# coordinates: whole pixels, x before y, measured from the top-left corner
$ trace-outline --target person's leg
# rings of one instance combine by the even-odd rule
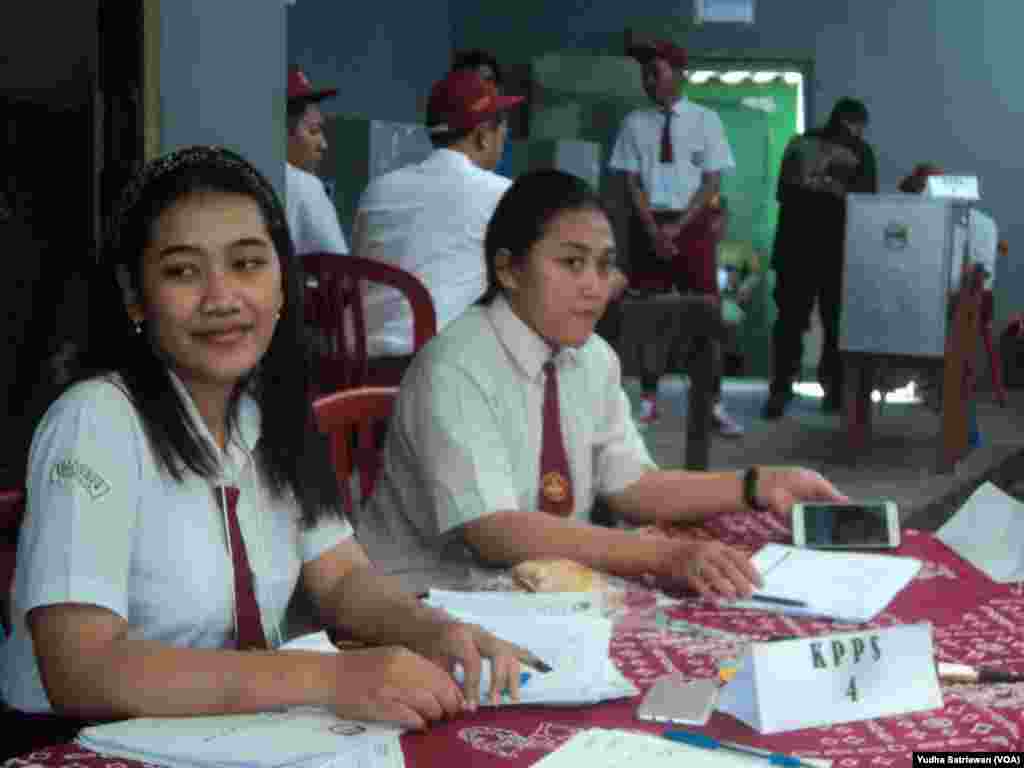
[[[792,384],[799,371],[803,353],[803,334],[808,328],[815,295],[813,275],[801,267],[777,268],[774,296],[777,307],[777,316],[772,332],[773,377],[770,386],[769,397],[762,411],[762,417],[771,420],[780,418],[792,396]]]
[[[837,411],[841,406],[844,382],[842,361],[839,349],[840,316],[842,299],[842,260],[838,258],[832,263],[827,264],[820,285],[818,295],[818,309],[823,331],[822,349],[818,370],[818,378],[825,392],[822,408],[827,411]]]
[[[737,438],[742,437],[745,431],[744,427],[730,415],[726,409],[722,400],[722,385],[724,358],[724,347],[722,341],[713,344],[713,352],[714,368],[712,386],[713,401],[711,419],[713,428],[723,437]]]

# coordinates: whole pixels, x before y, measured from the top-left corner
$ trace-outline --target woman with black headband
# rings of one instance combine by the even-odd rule
[[[13,609],[13,634],[0,652],[3,699],[29,723],[52,725],[52,733],[67,739],[60,717],[91,719],[249,712],[306,704],[325,705],[346,719],[394,721],[413,728],[477,705],[482,656],[493,663],[491,697],[518,690],[520,661],[538,663],[528,652],[422,605],[371,567],[342,512],[335,476],[312,418],[303,345],[301,279],[281,205],[263,177],[238,155],[222,149],[192,146],[149,164],[126,191],[98,272],[83,374],[49,409],[34,434],[29,461],[27,513],[20,539]],[[335,654],[279,651],[286,608],[299,587],[311,597],[326,627],[374,646]],[[457,663],[465,672],[461,690],[451,675]]]

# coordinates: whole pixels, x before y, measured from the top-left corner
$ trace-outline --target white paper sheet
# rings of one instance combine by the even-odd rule
[[[168,718],[141,718],[85,728],[79,736],[78,743],[99,753],[178,768],[329,768],[335,764],[363,768],[403,768],[404,759],[399,741],[401,730],[391,726],[345,721],[320,708],[302,707],[284,711],[245,715]]]
[[[479,615],[449,608],[449,612],[458,619],[477,624],[498,636],[528,649],[552,667],[552,672],[542,673],[524,667],[522,671],[530,673],[530,679],[520,690],[520,703],[560,706],[587,704],[637,695],[640,691],[621,674],[608,655],[613,623],[606,619],[580,615],[558,616],[511,615],[507,616]],[[337,652],[324,631],[294,639],[281,647],[285,650],[308,650],[326,652]],[[490,663],[485,658],[481,678],[481,705],[493,706],[486,696],[490,686]],[[512,703],[506,699],[501,705]]]
[[[767,758],[733,752],[722,749],[710,750],[671,741],[654,735],[618,730],[592,728],[578,733],[558,749],[534,764],[534,768],[621,768],[626,765],[641,768],[734,768],[767,767],[771,765]],[[801,762],[807,765],[828,768],[832,763],[827,760],[801,758]]]
[[[489,591],[466,592],[431,589],[426,600],[428,604],[441,608],[465,611],[478,615],[566,616],[579,615],[599,617],[603,616],[603,605],[601,595],[595,592],[576,592],[532,593]]]
[[[977,488],[960,508],[936,533],[937,538],[996,582],[1005,583],[1024,581],[1024,504],[1001,490],[989,481]]]
[[[763,584],[756,594],[802,601],[807,607],[788,606],[754,600],[734,601],[730,605],[798,615],[821,616],[854,623],[870,621],[910,582],[921,567],[920,561],[912,558],[887,555],[812,550],[776,544],[767,544],[752,556],[751,561],[762,576]]]
[[[523,668],[531,674],[529,682],[520,689],[520,704],[571,705],[595,703],[605,700],[633,696],[639,692],[617,669],[608,655],[613,623],[606,619],[579,615],[561,616],[509,615],[505,616],[477,615],[448,608],[450,613],[460,619],[478,624],[499,637],[526,648],[552,667],[550,673],[541,673]],[[490,686],[490,665],[485,661],[481,682],[481,703],[488,704],[483,698]]]

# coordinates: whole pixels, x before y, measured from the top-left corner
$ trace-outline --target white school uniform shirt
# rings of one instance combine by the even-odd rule
[[[716,112],[694,103],[684,97],[675,102],[670,130],[673,149],[673,163],[662,163],[659,158],[665,113],[657,108],[638,109],[628,114],[623,122],[609,161],[610,169],[640,174],[652,210],[682,211],[686,209],[700,185],[702,172],[725,172],[735,168],[735,161],[720,119]]]
[[[327,195],[322,180],[315,175],[286,163],[286,216],[291,236],[297,255],[320,252],[348,254],[349,250],[338,220],[337,210]]]
[[[552,355],[547,343],[521,320],[500,295],[489,307],[473,306],[417,354],[403,381],[391,422],[380,477],[369,505],[355,514],[356,535],[377,567],[400,577],[406,589],[418,591],[431,587],[467,588],[484,569],[458,535],[460,526],[498,511],[537,510],[545,376],[541,367]],[[574,519],[589,520],[595,496],[619,493],[656,466],[636,428],[622,387],[619,360],[605,340],[595,333],[579,349],[563,348],[556,357],[561,425],[573,481]]]
[[[238,427],[222,457],[221,480],[211,483],[187,471],[181,484],[159,469],[138,413],[116,377],[88,380],[72,387],[49,408],[35,433],[30,451],[26,513],[19,539],[13,595],[13,632],[0,650],[0,678],[4,700],[17,709],[33,712],[53,711],[41,680],[25,615],[34,607],[79,602],[106,608],[125,619],[139,637],[179,647],[234,648],[234,575],[223,514],[214,497],[213,484],[231,484],[240,488],[237,510],[267,641],[273,646],[282,639],[285,610],[294,592],[302,563],[314,560],[353,534],[349,522],[336,518],[306,530],[300,526],[298,504],[291,494],[276,500],[262,484],[251,456],[260,432],[259,406],[246,395],[239,402]],[[215,446],[185,388],[171,375],[201,436]]]
[[[406,166],[373,179],[362,196],[357,211],[353,238],[355,254],[391,264],[414,274],[425,284],[432,298],[439,332],[482,295],[486,287],[486,269],[483,244],[487,224],[511,180],[477,166],[463,153],[447,149],[436,149],[421,163]],[[370,284],[366,287],[364,302],[369,356],[399,356],[413,353],[412,311],[402,294],[393,289]]]

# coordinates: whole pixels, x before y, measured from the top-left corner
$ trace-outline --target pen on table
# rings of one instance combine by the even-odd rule
[[[749,599],[754,601],[785,606],[806,608],[808,604],[804,601],[755,593]]]
[[[668,730],[663,733],[664,737],[670,740],[701,748],[712,750],[719,749],[758,757],[768,760],[771,764],[793,768],[810,765],[794,756],[734,743],[721,741],[700,733],[678,730]]]
[[[969,665],[953,663],[939,662],[937,666],[940,679],[948,683],[1017,683],[1024,682],[1024,675],[1008,671],[983,667],[977,669]]]
[[[549,664],[531,654],[524,658],[519,659],[522,663],[540,673],[548,673],[554,670]]]
[[[519,687],[522,688],[528,683],[531,678],[531,673],[527,672],[521,672],[519,679]],[[506,687],[501,693],[502,698],[507,701],[511,695],[511,691]]]

